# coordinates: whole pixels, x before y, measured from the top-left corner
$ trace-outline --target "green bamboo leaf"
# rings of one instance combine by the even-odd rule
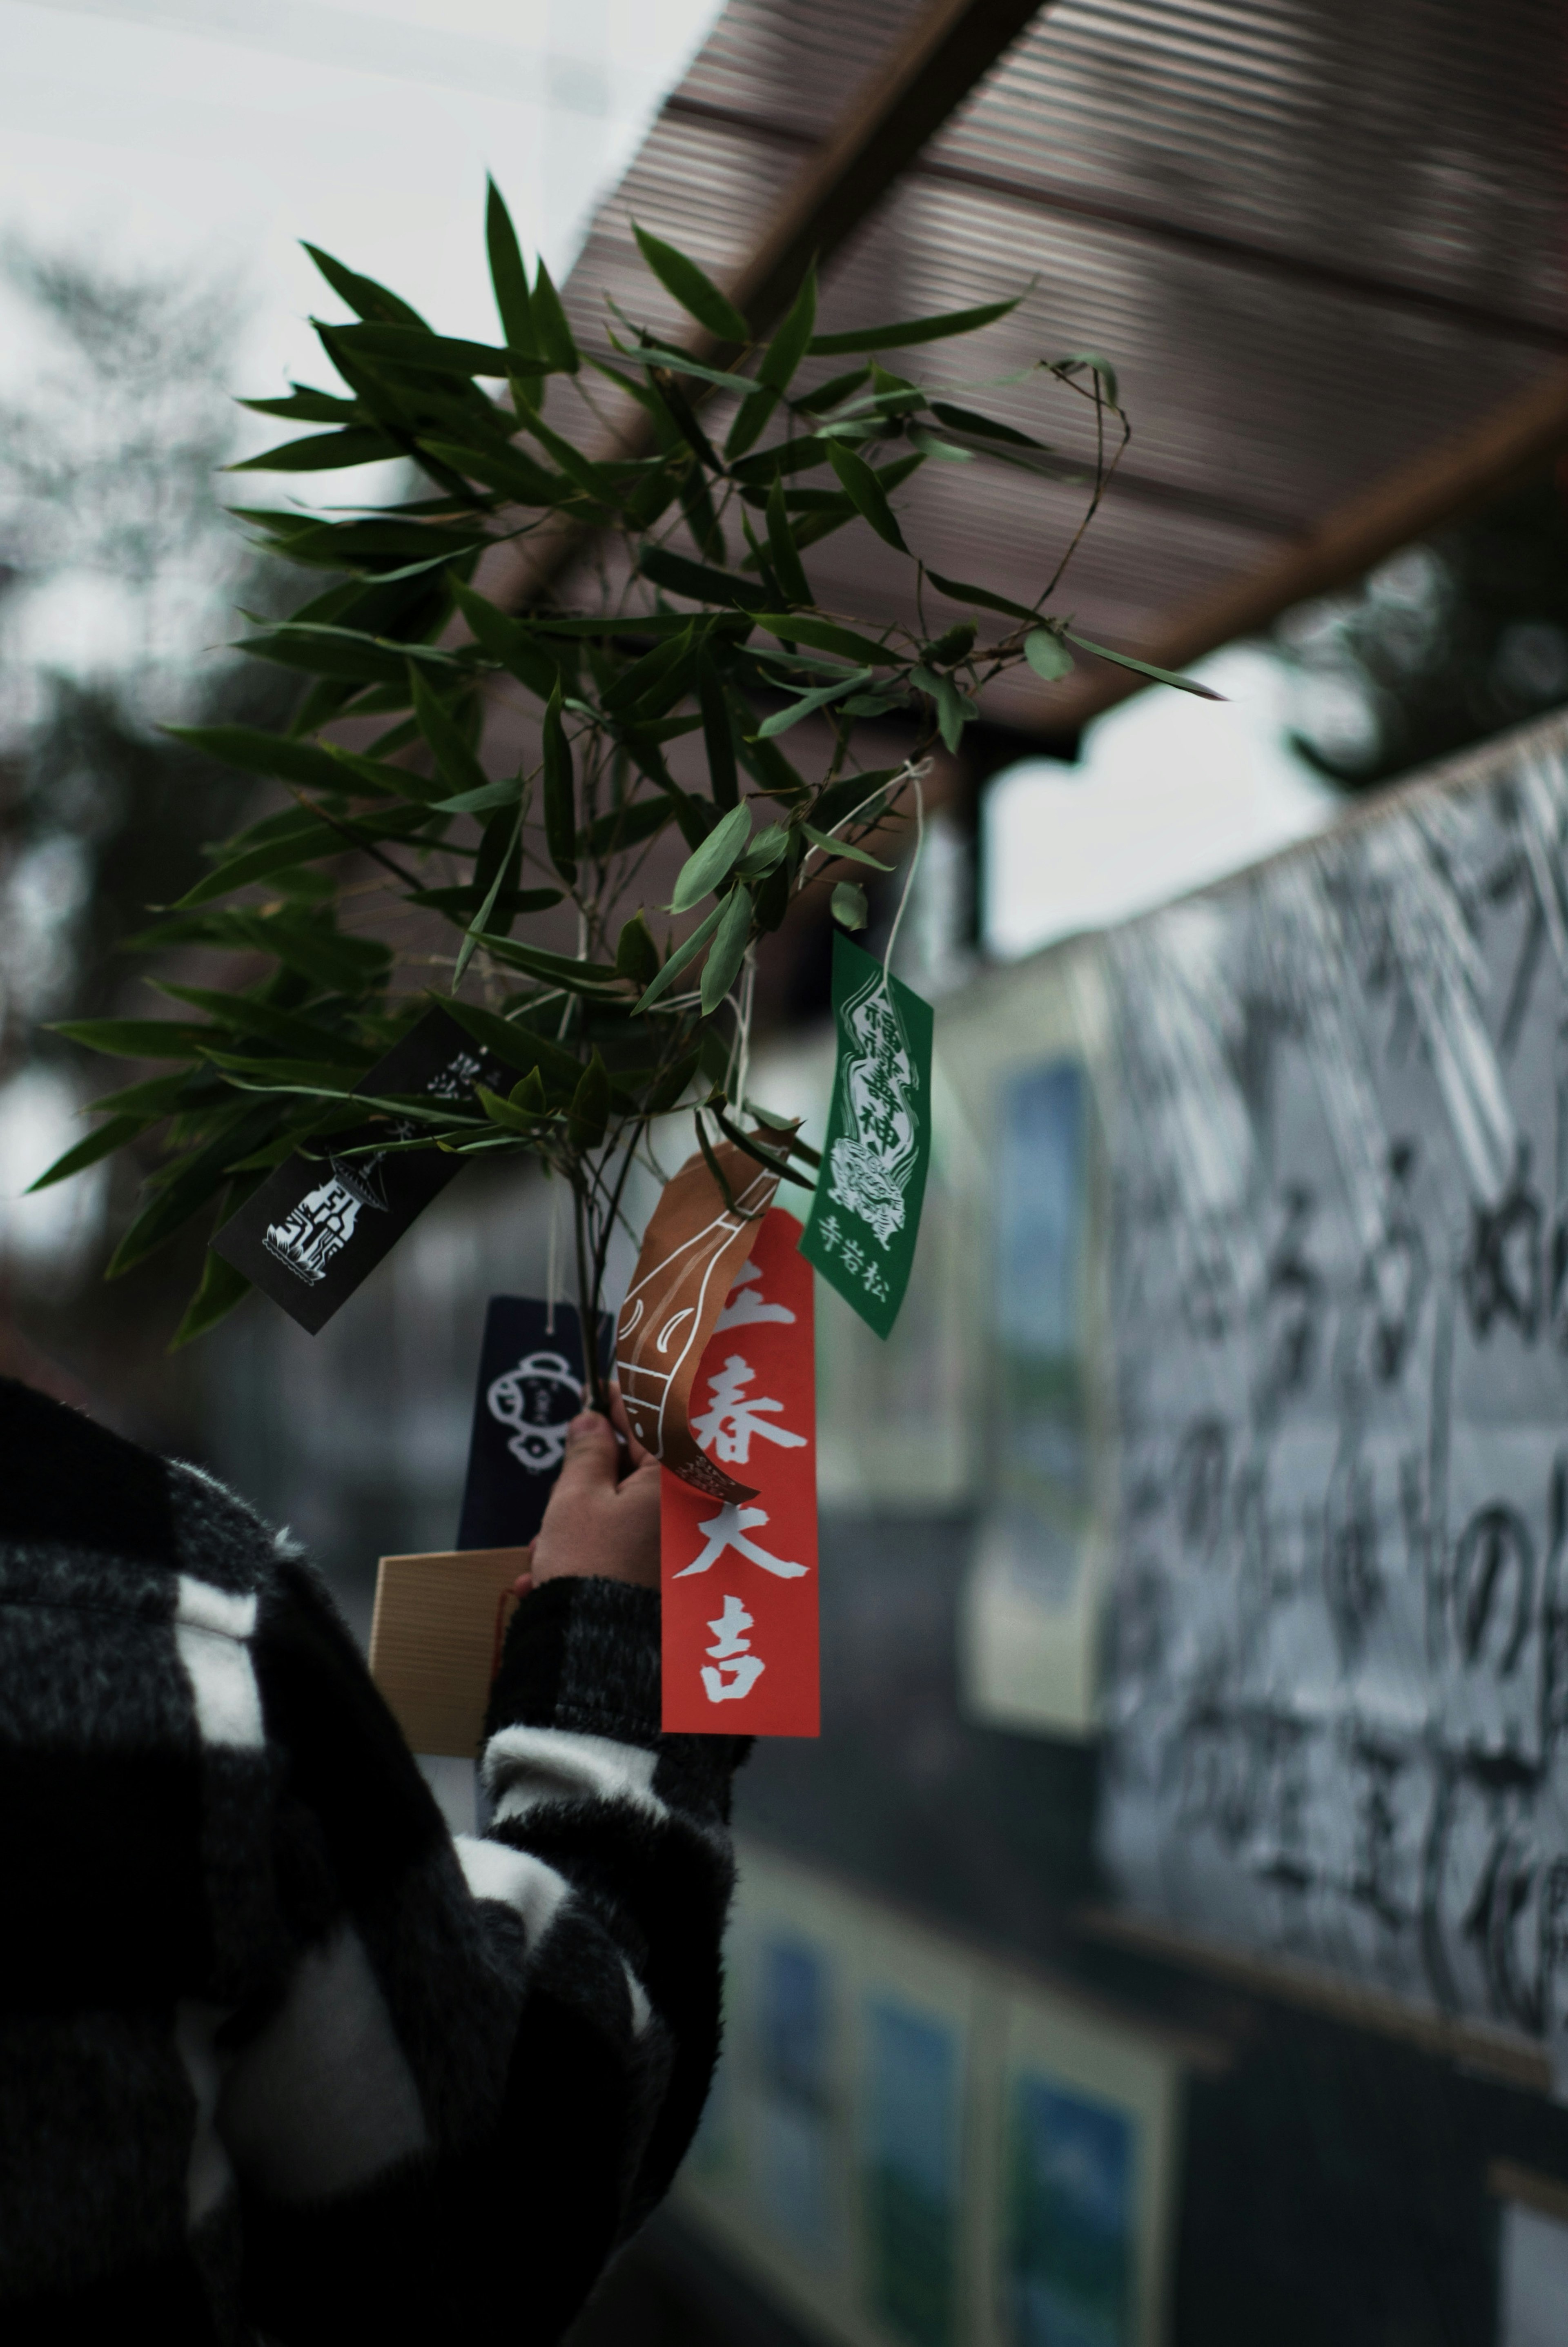
[[[912,346],[973,332],[1010,313],[1022,296],[958,312],[891,324],[815,336],[809,343],[809,354],[816,356],[845,354]]]
[[[950,676],[930,669],[922,664],[912,669],[910,681],[917,688],[929,694],[936,703],[939,733],[946,747],[951,752],[957,752],[964,725],[978,714],[973,702],[960,693]]]
[[[356,401],[296,384],[288,396],[268,399],[238,398],[235,404],[252,412],[282,419],[332,424],[345,424],[364,419]]]
[[[563,506],[577,493],[573,484],[536,463],[526,453],[513,446],[497,444],[477,447],[443,436],[428,436],[423,443],[432,456],[461,476],[481,481],[518,505],[547,507]]]
[[[1159,682],[1214,701],[1223,701],[1228,697],[1193,679],[1098,645],[1068,630],[1062,630],[1068,641],[1096,656]]]
[[[552,371],[577,374],[580,367],[580,357],[562,302],[542,259],[538,261],[531,303],[531,314],[535,345]]]
[[[633,232],[645,261],[670,294],[689,314],[722,342],[744,344],[750,342],[750,329],[744,317],[697,264],[675,248],[633,223]]]
[[[206,1028],[170,1020],[104,1019],[54,1023],[48,1029],[87,1049],[108,1055],[134,1059],[197,1059],[210,1030]]]
[[[804,822],[800,827],[814,846],[825,851],[833,858],[847,858],[886,872],[895,868],[872,856],[863,847],[834,837]]]
[[[674,818],[676,811],[673,802],[666,798],[636,798],[607,811],[579,833],[578,844],[579,855],[601,860],[653,836]]]
[[[377,282],[355,272],[306,241],[302,247],[330,286],[362,320],[405,323],[423,328],[426,323],[409,304]]]
[[[29,1185],[26,1194],[32,1194],[76,1174],[121,1147],[143,1131],[150,1119],[141,1114],[112,1114],[108,1121],[67,1151]]]
[[[536,1065],[514,1085],[508,1098],[511,1105],[527,1114],[542,1115],[548,1112],[548,1102],[541,1070]]]
[[[333,343],[355,355],[401,368],[460,377],[504,378],[512,375],[545,373],[544,362],[528,351],[438,335],[426,329],[398,323],[377,323],[330,328]]]
[[[756,386],[751,378],[709,365],[678,347],[643,332],[635,343],[628,343],[611,334],[611,343],[618,352],[648,369],[690,377],[742,396],[753,396]],[[671,409],[671,417],[684,436],[687,427],[684,421]],[[712,453],[703,439],[699,445],[709,456]],[[659,387],[669,405],[667,384]]]
[[[612,965],[600,964],[559,955],[503,936],[487,933],[479,940],[497,960],[542,979],[545,983],[587,995],[612,996],[617,1002],[624,1000],[619,974]]]
[[[454,969],[450,991],[456,993],[481,936],[487,932],[521,832],[523,811],[519,805],[497,864],[497,868],[482,904],[475,914],[462,942]]]
[[[782,478],[775,477],[769,492],[766,508],[766,526],[773,568],[785,596],[792,604],[809,605],[815,600],[806,579],[784,504]]]
[[[1012,447],[1019,447],[1043,454],[1050,453],[1048,446],[1024,433],[978,412],[934,398],[930,403],[930,413],[949,428],[961,431]]]
[[[453,592],[456,604],[482,649],[540,699],[547,701],[559,681],[559,667],[544,643],[523,623],[500,610],[487,596],[454,579]]]
[[[210,1248],[205,1255],[201,1278],[168,1348],[172,1354],[218,1325],[252,1289],[247,1276]],[[234,1194],[242,1186],[231,1184],[230,1194],[216,1219],[221,1224],[242,1200]]]
[[[720,809],[732,809],[737,803],[736,764],[730,719],[718,668],[706,643],[699,651],[696,680],[712,796]]]
[[[633,1007],[631,1017],[641,1017],[668,989],[675,979],[707,944],[718,927],[724,908],[723,901],[715,906],[686,939],[673,948],[660,971]]]
[[[610,1106],[610,1079],[600,1052],[596,1045],[583,1071],[574,1092],[568,1113],[568,1131],[569,1142],[579,1151],[586,1152],[600,1148],[604,1141]]]
[[[841,882],[835,886],[831,897],[832,917],[845,929],[857,930],[865,928],[868,917],[868,907],[865,890],[856,883]]]
[[[871,466],[841,442],[828,443],[827,457],[846,495],[879,537],[900,551],[908,551],[900,528],[889,505],[886,491]]]
[[[782,641],[804,643],[825,651],[835,652],[857,664],[887,667],[902,665],[902,656],[891,648],[835,623],[797,614],[772,614],[758,612],[754,623]]]
[[[753,904],[749,889],[738,882],[723,902],[722,913],[703,971],[700,989],[701,1010],[711,1016],[728,993],[742,965],[751,932]]]
[[[572,755],[562,721],[562,691],[559,680],[547,705],[543,732],[543,809],[547,845],[554,866],[569,886],[576,879],[575,855],[577,832]]]
[[[726,813],[699,847],[688,858],[677,878],[669,910],[677,914],[689,909],[723,883],[747,844],[753,825],[750,806],[742,802]]]
[[[749,609],[766,600],[764,590],[757,583],[705,564],[697,563],[667,548],[650,547],[639,550],[638,570],[654,585],[698,602]]]
[[[235,1162],[270,1138],[280,1113],[275,1102],[261,1102],[178,1162],[149,1197],[120,1240],[105,1276],[118,1278],[161,1247],[226,1184]]]
[[[343,429],[292,440],[263,454],[224,466],[229,473],[264,470],[296,472],[344,468],[399,457],[405,452],[400,444],[378,426],[350,425]]]
[[[927,569],[925,575],[942,594],[956,601],[996,611],[1016,619],[1032,620],[1038,616],[1033,610],[989,590],[947,578]]]
[[[520,1135],[532,1137],[538,1130],[538,1119],[537,1112],[514,1105],[510,1100],[503,1098],[481,1084],[475,1084],[475,1095],[488,1119],[504,1130]]]
[[[1074,664],[1060,636],[1047,628],[1035,628],[1025,640],[1024,651],[1028,664],[1046,682],[1054,682],[1071,673]]]
[[[832,682],[807,692],[784,709],[772,712],[758,728],[759,739],[771,740],[791,728],[807,715],[838,700],[869,680],[874,672],[868,668],[860,668]]]
[[[155,979],[158,991],[208,1013],[220,1027],[272,1042],[294,1056],[330,1060],[351,1068],[367,1069],[377,1053],[307,1015],[249,996]]]
[[[534,352],[532,311],[526,268],[507,207],[492,177],[487,179],[487,244],[491,279],[498,315],[507,344],[521,352]]]
[[[408,670],[413,705],[420,731],[432,753],[446,794],[474,798],[495,787],[452,716],[413,661]]]
[[[577,1060],[556,1042],[517,1021],[504,1018],[475,1003],[456,999],[441,999],[441,1009],[505,1064],[526,1074],[538,1068],[553,1093],[569,1092],[578,1081],[580,1068]]]

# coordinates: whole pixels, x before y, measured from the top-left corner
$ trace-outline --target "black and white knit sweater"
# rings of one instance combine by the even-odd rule
[[[701,2113],[717,2046],[721,1933],[732,1880],[726,1823],[736,1741],[659,1734],[657,1597],[601,1580],[552,1582],[518,1607],[496,1687],[484,1768],[496,1810],[487,1836],[453,1840],[330,1598],[292,1546],[200,1471],[160,1460],[20,1386],[0,1379],[0,2336],[8,2347],[257,2342],[534,2347],[559,2338],[612,2250],[664,2193]]]

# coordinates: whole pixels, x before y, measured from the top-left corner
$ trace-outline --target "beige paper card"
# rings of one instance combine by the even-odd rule
[[[741,1213],[728,1208],[705,1158],[694,1154],[668,1183],[650,1220],[616,1333],[616,1371],[632,1433],[671,1471],[711,1498],[737,1504],[753,1498],[756,1491],[725,1473],[703,1453],[690,1428],[689,1404],[697,1370],[733,1286],[746,1263],[779,1180],[735,1144],[725,1143],[713,1151]]]
[[[527,1547],[385,1556],[380,1562],[369,1653],[370,1673],[415,1754],[476,1758],[482,1740],[485,1716],[506,1627],[516,1604],[511,1584],[529,1568],[531,1551]]]

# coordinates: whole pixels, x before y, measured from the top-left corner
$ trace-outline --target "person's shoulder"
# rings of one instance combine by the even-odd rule
[[[132,1581],[147,1573],[189,1575],[233,1593],[254,1590],[270,1577],[278,1561],[279,1542],[254,1511],[204,1470],[159,1457],[74,1409],[12,1379],[0,1378],[0,1549],[101,1562]]]

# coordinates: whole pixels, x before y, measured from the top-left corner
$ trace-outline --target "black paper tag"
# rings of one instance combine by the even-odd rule
[[[212,1238],[212,1248],[312,1334],[320,1330],[459,1170],[460,1159],[434,1150],[356,1156],[343,1153],[370,1141],[411,1138],[419,1128],[390,1120],[338,1136],[335,1153],[313,1160],[296,1153],[269,1177]],[[445,1012],[435,1007],[354,1087],[371,1095],[425,1095],[456,1102],[466,1100],[477,1081],[505,1092],[514,1078]]]
[[[552,1315],[541,1300],[497,1296],[488,1304],[474,1409],[467,1472],[456,1545],[460,1549],[518,1546],[533,1540],[560,1467],[567,1427],[586,1404],[588,1383],[577,1310],[558,1303]],[[614,1318],[606,1313],[600,1323],[600,1360],[608,1369]]]

